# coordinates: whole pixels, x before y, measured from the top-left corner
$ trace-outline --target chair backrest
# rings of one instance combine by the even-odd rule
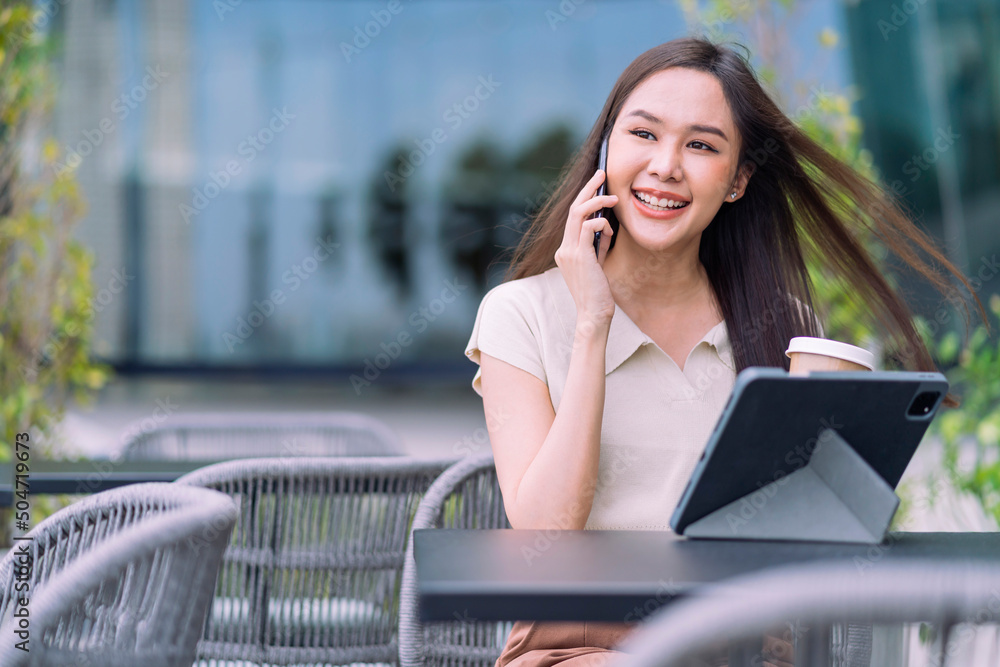
[[[213,461],[259,457],[342,456],[386,456],[403,454],[404,448],[399,438],[386,424],[368,415],[350,412],[213,412],[213,413],[173,415],[161,424],[152,426],[139,422],[128,427],[125,432],[131,434],[121,448],[120,455],[124,460],[196,460]]]
[[[396,664],[398,652],[397,631],[399,583],[410,523],[419,502],[435,478],[456,460],[422,460],[399,456],[351,458],[347,457],[250,459],[211,465],[183,477],[175,483],[202,486],[226,493],[239,504],[239,519],[225,555],[214,607],[198,650],[200,659],[241,660],[268,664],[378,662]]]
[[[499,656],[513,625],[508,622],[482,622],[472,618],[456,618],[453,622],[421,624],[419,616],[417,582],[412,539],[408,543],[400,601],[400,667],[423,667],[429,665],[454,665],[492,667]],[[510,528],[497,478],[492,454],[468,457],[453,465],[436,480],[419,505],[411,530],[434,528],[483,529]]]
[[[884,561],[862,571],[852,562],[826,561],[776,568],[732,579],[719,587],[676,601],[652,616],[620,649],[628,654],[621,667],[660,667],[691,664],[695,657],[727,638],[736,641],[762,637],[762,632],[785,625],[794,628],[795,665],[850,664],[853,656],[830,654],[830,629],[835,623],[890,624],[929,622],[936,625],[935,655],[928,656],[929,664],[944,665],[949,658],[962,665],[997,664],[996,634],[986,654],[972,655],[983,646],[972,641],[973,633],[955,631],[957,624],[994,625],[1000,622],[1000,566],[986,562],[914,559],[905,561]],[[762,664],[765,656],[757,655],[747,664]]]
[[[228,497],[212,491],[153,483],[133,485],[97,494],[50,516],[16,544],[0,563],[2,591],[0,621],[0,664],[10,667],[60,664],[161,667],[191,666],[211,602],[223,552],[236,518],[236,507]],[[27,638],[28,651],[17,648]]]

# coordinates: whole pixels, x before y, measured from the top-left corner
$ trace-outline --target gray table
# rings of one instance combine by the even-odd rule
[[[30,496],[53,494],[91,494],[126,485],[149,482],[171,482],[195,470],[221,462],[212,460],[136,461],[114,461],[106,459],[59,461],[39,460],[29,461],[28,490]],[[13,506],[18,489],[15,476],[16,462],[0,463],[0,509]],[[379,486],[371,480],[364,480],[361,489],[369,490],[369,485]],[[386,488],[385,493],[392,493],[391,488]]]
[[[891,533],[881,545],[715,540],[691,540],[665,531],[415,530],[414,548],[423,621],[449,621],[457,618],[483,620],[637,621],[672,599],[704,586],[724,586],[727,578],[765,568],[824,559],[847,559],[855,563],[860,572],[876,573],[880,562],[905,558],[984,559],[1000,563],[1000,533]]]
[[[28,462],[28,490],[30,495],[63,494],[90,494],[125,485],[146,482],[171,482],[188,473],[213,463],[213,461],[122,461],[100,460],[66,461],[33,460]],[[15,473],[16,462],[0,463],[0,507],[12,507],[16,490]]]

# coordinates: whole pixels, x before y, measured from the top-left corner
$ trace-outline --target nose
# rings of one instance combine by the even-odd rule
[[[671,180],[679,181],[683,179],[682,151],[676,146],[668,145],[664,142],[657,150],[653,151],[647,166],[647,173],[662,181]]]

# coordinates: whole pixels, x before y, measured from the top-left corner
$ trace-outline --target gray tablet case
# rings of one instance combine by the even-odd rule
[[[948,389],[947,380],[939,373],[901,372],[845,372],[790,376],[782,368],[747,368],[738,376],[736,385],[670,522],[676,532],[698,538],[796,540],[865,543],[881,543],[900,501],[893,491]]]

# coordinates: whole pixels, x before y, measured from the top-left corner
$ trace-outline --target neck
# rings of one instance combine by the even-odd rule
[[[616,302],[628,312],[630,305],[640,310],[653,309],[657,310],[678,308],[685,309],[696,303],[703,304],[707,298],[715,304],[707,273],[698,256],[698,238],[696,243],[686,248],[670,249],[655,253],[628,242],[617,244],[607,257],[604,266]]]

